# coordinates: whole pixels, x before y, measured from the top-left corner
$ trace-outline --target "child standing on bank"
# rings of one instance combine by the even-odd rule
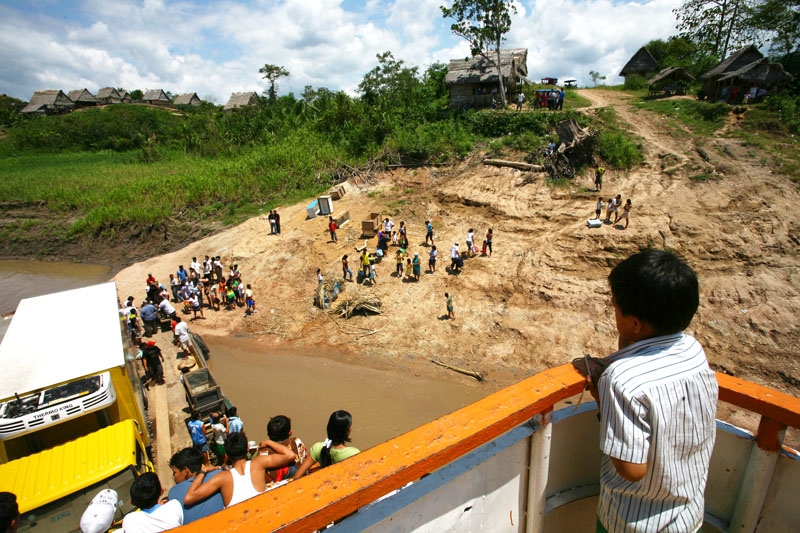
[[[444,295],[446,299],[446,304],[448,316],[448,318],[455,320],[454,309],[454,300],[453,296],[446,292]]]
[[[602,210],[605,204],[602,198],[600,196],[596,205],[595,216],[595,218],[599,220],[600,219]]]
[[[587,383],[601,410],[600,445],[602,453],[597,531],[619,532],[626,531],[698,531],[703,522],[704,494],[715,436],[715,418],[718,388],[714,373],[709,367],[703,348],[694,338],[682,332],[690,323],[699,305],[698,280],[692,269],[672,254],[658,250],[648,250],[629,257],[613,269],[609,277],[618,334],[618,351],[603,359],[591,360]],[[580,358],[572,364],[585,375],[587,362]]]

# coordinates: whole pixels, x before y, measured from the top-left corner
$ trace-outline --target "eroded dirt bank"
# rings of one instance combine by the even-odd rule
[[[634,205],[629,229],[606,225],[595,230],[585,227],[597,200],[588,174],[569,188],[552,188],[541,179],[522,187],[521,171],[483,166],[477,156],[451,169],[398,170],[370,188],[349,187],[347,196],[335,203],[336,214],[349,211],[352,221],[339,231],[339,243],[328,243],[325,218],[306,220],[305,203],[282,208],[282,235],[271,237],[265,216],[192,243],[180,250],[133,264],[115,276],[121,292],[141,296],[148,272],[164,282],[180,263],[188,267],[192,256],[221,255],[226,266],[237,262],[247,283],[252,283],[260,313],[246,319],[241,311],[206,311],[206,319],[191,322],[192,330],[213,335],[255,335],[266,348],[322,354],[328,347],[373,367],[431,369],[430,358],[484,372],[495,387],[587,353],[601,356],[614,350],[616,334],[606,281],[611,265],[643,247],[668,248],[684,256],[697,271],[701,281],[701,308],[691,327],[715,368],[798,395],[800,382],[796,355],[800,338],[796,317],[800,308],[798,258],[800,218],[798,189],[786,178],[772,173],[751,150],[724,136],[706,140],[707,161],[699,157],[691,136],[671,136],[662,131],[659,117],[628,106],[623,95],[610,91],[585,91],[595,106],[613,105],[632,130],[644,139],[645,165],[627,174],[607,172],[601,196],[631,197]],[[407,222],[411,249],[426,260],[424,220],[433,220],[440,257],[438,270],[415,283],[392,277],[393,258],[378,265],[378,285],[370,289],[347,283],[347,291],[371,291],[382,300],[383,315],[335,321],[311,304],[319,267],[327,278],[341,278],[340,258],[349,253],[353,267],[357,264],[354,246],[362,244],[360,221],[373,211]],[[474,228],[479,243],[489,227],[494,228],[494,256],[469,258],[460,276],[445,273],[450,246],[457,240],[463,247],[468,228]],[[456,295],[456,321],[445,320],[444,292]],[[688,177],[704,171],[719,178],[699,183]]]

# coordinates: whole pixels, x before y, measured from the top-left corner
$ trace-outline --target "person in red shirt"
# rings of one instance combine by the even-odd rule
[[[332,217],[329,217],[329,223],[328,227],[331,237],[331,241],[334,242],[338,242],[338,239],[336,234],[337,226],[336,222],[334,221]]]

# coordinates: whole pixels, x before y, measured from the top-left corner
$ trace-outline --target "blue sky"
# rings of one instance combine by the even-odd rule
[[[104,86],[146,89],[160,88],[176,93],[195,91],[202,97],[224,104],[231,92],[265,89],[257,69],[267,62],[284,66],[292,75],[279,83],[279,93],[302,92],[305,84],[353,93],[364,74],[376,65],[376,54],[389,50],[398,58],[424,69],[433,62],[470,55],[466,43],[449,32],[450,21],[443,19],[438,8],[445,0],[226,0],[218,2],[191,0],[106,0],[58,1],[32,0],[15,2],[0,0],[0,92],[26,100],[38,89],[74,89],[86,87],[93,92]],[[612,83],[619,81],[618,72],[631,55],[648,40],[675,34],[673,10],[680,0],[644,0],[628,2],[605,0],[531,0],[516,2],[517,11],[505,46],[529,48],[528,65],[530,77],[557,76],[589,83],[588,70],[597,70]]]

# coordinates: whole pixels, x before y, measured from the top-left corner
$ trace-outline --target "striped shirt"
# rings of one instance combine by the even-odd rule
[[[609,532],[695,532],[702,526],[704,510],[704,493],[715,436],[715,417],[718,394],[718,388],[714,372],[709,368],[703,348],[695,339],[681,333],[642,340],[616,352],[607,358],[611,363],[600,378],[598,385],[601,407],[600,447],[604,455],[601,464],[601,487],[597,516]],[[645,476],[637,482],[627,481],[617,474],[610,457],[636,464],[648,463]]]

